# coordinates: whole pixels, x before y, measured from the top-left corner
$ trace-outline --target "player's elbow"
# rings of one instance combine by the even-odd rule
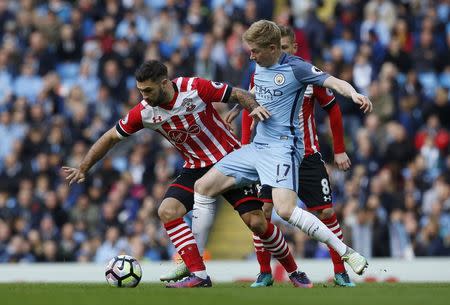
[[[324,87],[331,89],[341,94],[345,95],[345,93],[348,89],[349,84],[345,81],[332,76],[330,76],[324,81],[323,86]]]

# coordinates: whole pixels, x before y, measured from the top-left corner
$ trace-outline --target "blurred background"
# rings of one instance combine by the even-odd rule
[[[268,19],[294,28],[299,46],[298,55],[330,73],[351,83],[360,92],[369,96],[374,104],[374,112],[366,116],[342,96],[337,96],[344,118],[346,147],[353,164],[351,172],[340,172],[333,164],[332,138],[325,112],[317,110],[317,125],[322,153],[326,161],[332,183],[334,201],[346,242],[368,257],[412,258],[419,256],[450,256],[450,49],[449,2],[444,0],[363,1],[349,0],[308,1],[266,0],[80,0],[76,1],[0,0],[0,262],[105,262],[118,253],[127,253],[143,261],[171,260],[175,251],[161,226],[156,212],[167,186],[180,170],[183,162],[177,152],[154,132],[144,131],[121,143],[93,170],[86,183],[69,188],[61,171],[61,165],[77,166],[92,143],[140,100],[133,76],[134,71],[143,60],[160,59],[169,67],[170,76],[197,76],[247,88],[252,65],[242,44],[241,35],[251,23],[260,19]],[[211,259],[228,258],[254,259],[250,232],[241,226],[239,218],[225,203],[219,207],[208,248]],[[328,256],[328,249],[274,218],[283,230],[296,257],[323,258]],[[224,115],[229,107],[222,104],[219,109]]]

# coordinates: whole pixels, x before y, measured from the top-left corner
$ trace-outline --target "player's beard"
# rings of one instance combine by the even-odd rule
[[[168,94],[168,92],[163,89],[162,86],[160,84],[158,97],[159,105],[163,105],[168,103],[170,102]]]
[[[164,91],[161,85],[160,85],[158,89],[159,91],[157,96],[154,100],[154,102],[147,102],[150,106],[155,107],[166,104],[169,102],[168,93]]]

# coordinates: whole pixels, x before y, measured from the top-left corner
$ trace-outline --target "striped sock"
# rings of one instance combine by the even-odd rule
[[[335,213],[333,213],[333,215],[327,219],[323,219],[322,222],[341,240],[343,240],[343,234],[338,221]],[[340,255],[333,249],[329,247],[330,255],[334,266],[334,270],[335,274],[337,273],[341,273],[346,272],[346,270],[343,262]]]
[[[265,249],[278,260],[288,273],[290,274],[298,269],[297,265],[283,236],[279,229],[275,226],[272,223],[268,222],[268,226],[265,233],[259,237],[262,242]]]
[[[271,267],[271,253],[265,249],[263,244],[261,240],[257,235],[253,234],[253,241],[255,249],[256,256],[259,264],[260,266],[260,273],[270,273],[272,272]],[[270,218],[266,218],[266,219],[268,223],[270,222]]]
[[[176,250],[183,260],[187,267],[191,273],[195,273],[198,277],[206,278],[206,268],[203,261],[201,257],[194,237],[190,228],[182,218],[179,218],[164,224],[164,226],[170,239],[175,246]]]

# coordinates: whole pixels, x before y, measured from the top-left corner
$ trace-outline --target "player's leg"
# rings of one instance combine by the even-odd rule
[[[272,185],[272,196],[275,210],[280,217],[297,227],[313,238],[325,243],[336,251],[352,268],[358,274],[362,274],[367,266],[367,260],[357,252],[347,246],[314,215],[297,207],[297,199],[299,175],[299,170],[301,159],[300,152],[289,147],[280,146],[276,147],[268,147],[264,154],[261,154],[256,167],[262,184]]]
[[[194,201],[192,219],[192,227],[194,235],[198,243],[200,251],[204,251],[206,245],[208,234],[214,218],[214,214],[215,204],[217,200],[217,195],[219,195],[226,189],[234,185],[234,178],[225,176],[213,167],[208,172],[196,181],[194,187],[195,192],[194,195]]]
[[[273,188],[272,192],[274,205],[275,210],[280,217],[297,227],[311,237],[326,244],[337,252],[344,261],[348,263],[355,273],[362,274],[368,265],[366,259],[361,255],[346,245],[323,223],[315,216],[311,213],[296,206],[297,195],[294,191],[286,188]]]
[[[255,282],[251,284],[251,288],[263,287],[272,285],[273,282],[271,266],[271,253],[265,249],[263,244],[261,240],[257,235],[253,234],[253,241],[255,249],[255,253],[260,267],[260,272]],[[264,215],[267,221],[270,222],[273,208],[271,190],[271,186],[262,186],[259,192],[259,198],[264,202],[263,209]]]
[[[212,210],[216,201],[216,197],[224,192],[224,191],[233,187],[247,178],[242,175],[232,175],[229,173],[237,173],[239,168],[244,170],[244,167],[248,167],[248,163],[239,164],[242,160],[242,156],[246,154],[247,149],[239,149],[239,150],[232,152],[217,163],[195,182],[194,188],[195,192],[194,196],[193,217],[193,222],[192,226],[194,235],[202,250],[206,243],[207,230],[204,228],[206,223],[212,222],[213,215]],[[254,180],[258,180],[256,170],[253,175]],[[251,171],[251,168],[245,168],[245,172]]]
[[[206,272],[206,268],[197,246],[195,239],[190,228],[183,219],[183,216],[192,209],[193,203],[193,191],[192,187],[196,178],[196,174],[187,174],[183,172],[174,183],[170,185],[165,197],[158,210],[158,214],[163,223],[168,235],[185,265],[180,265],[171,273],[161,276],[161,280],[178,280],[187,276],[186,280],[180,282],[169,284],[165,287],[171,288],[192,287],[211,287],[211,282]]]
[[[316,212],[319,219],[341,240],[343,240],[343,235],[335,214],[333,209],[332,198],[332,192],[327,171],[319,153],[305,157],[302,161],[299,174],[299,189],[298,194],[300,198],[305,204],[308,210],[312,212]],[[334,281],[336,285],[348,287],[356,286],[350,280],[341,257],[333,248],[329,247],[330,255],[334,269]]]
[[[223,195],[239,214],[249,229],[260,239],[264,249],[276,258],[284,268],[291,279],[297,279],[292,281],[296,287],[311,288],[312,284],[307,278],[305,274],[298,271],[298,267],[280,230],[271,223],[266,220],[264,213],[261,208],[263,204],[256,196],[257,189],[253,186],[226,191]],[[273,285],[273,281],[270,281],[267,286]]]
[[[334,283],[339,286],[346,287],[355,287],[355,284],[351,281],[349,276],[345,268],[344,263],[340,255],[332,248],[328,246],[329,250],[331,259],[333,263],[334,271]],[[318,211],[318,216],[321,221],[341,240],[343,240],[343,234],[333,208],[326,208]]]

